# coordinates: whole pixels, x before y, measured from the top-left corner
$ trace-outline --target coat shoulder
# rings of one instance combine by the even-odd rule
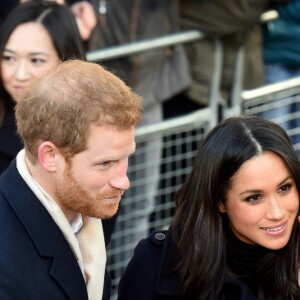
[[[133,257],[127,266],[119,283],[118,300],[125,300],[129,299],[140,300],[165,300],[164,296],[160,295],[157,284],[160,282],[160,271],[167,231],[155,231],[149,235],[146,239],[141,240],[135,248]]]

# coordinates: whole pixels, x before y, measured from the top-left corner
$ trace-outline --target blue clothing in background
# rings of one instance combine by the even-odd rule
[[[285,3],[276,4],[271,7],[278,12],[278,18],[263,25],[263,32],[264,36],[263,49],[265,69],[265,78],[267,84],[277,83],[289,79],[300,76],[300,0],[292,0]],[[269,119],[278,123],[286,130],[300,127],[300,119],[295,116],[300,110],[300,104],[294,101],[294,98],[285,98],[286,103],[281,102],[277,107],[275,102],[271,103],[271,107],[262,113],[261,116],[267,119]],[[293,134],[292,139],[294,146],[300,142],[300,134]]]
[[[290,66],[293,70],[296,66],[300,67],[300,0],[293,0],[287,3],[277,4],[272,7],[278,11],[279,17],[275,20],[267,23],[264,27],[264,60],[266,64],[277,64]]]

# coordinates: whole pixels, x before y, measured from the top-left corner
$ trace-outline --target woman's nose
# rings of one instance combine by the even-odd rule
[[[284,210],[281,204],[280,199],[276,198],[278,197],[273,197],[275,198],[271,199],[268,201],[267,216],[268,219],[277,220],[281,220],[284,216]]]
[[[29,68],[27,63],[23,61],[20,61],[17,66],[16,69],[15,75],[16,79],[22,81],[27,80],[31,77]]]

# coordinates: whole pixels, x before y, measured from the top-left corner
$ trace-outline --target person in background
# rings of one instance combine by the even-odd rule
[[[258,87],[264,84],[264,74],[262,48],[262,36],[260,22],[260,16],[267,10],[270,0],[209,0],[181,0],[181,30],[199,30],[204,34],[204,38],[196,42],[186,43],[185,48],[189,63],[189,68],[192,80],[191,84],[185,93],[185,96],[199,105],[206,106],[210,104],[209,102],[212,86],[212,81],[216,63],[215,59],[216,45],[220,43],[222,63],[220,72],[221,74],[220,85],[218,88],[220,93],[218,101],[221,106],[228,107],[232,101],[233,93],[233,87],[238,84],[238,89],[250,89]],[[236,70],[242,68],[242,77],[237,75]],[[240,62],[238,58],[242,52],[243,58]],[[174,109],[179,106],[174,105]]]
[[[96,27],[97,19],[95,11],[91,1],[66,0],[65,2],[69,5],[76,19],[77,24],[82,40],[87,42],[90,38],[95,27]]]
[[[129,188],[129,181],[127,176],[128,158],[135,150],[134,129],[141,118],[141,98],[135,94],[118,78],[97,64],[76,60],[62,63],[43,76],[33,80],[25,90],[17,96],[16,115],[18,132],[24,142],[25,148],[19,152],[16,159],[0,177],[0,201],[1,205],[0,228],[0,235],[2,242],[0,248],[0,299],[49,299],[108,300],[110,296],[110,285],[105,271],[106,255],[101,219],[109,218],[115,214],[124,191]]]
[[[47,0],[50,2],[56,2],[59,4],[68,4],[70,7],[76,19],[77,24],[80,32],[81,37],[83,41],[87,41],[90,37],[94,28],[95,28],[97,20],[95,12],[93,6],[89,1],[69,0],[63,1],[65,0]],[[28,2],[29,1],[34,1],[38,2],[41,0],[2,0],[0,3],[0,26],[6,17],[14,7],[20,3]]]
[[[175,196],[176,206],[176,213],[168,231],[154,233],[139,243],[132,259],[128,265],[120,282],[118,299],[153,300],[189,299],[198,300],[256,300],[283,299],[295,300],[300,299],[300,288],[298,282],[298,270],[300,266],[300,230],[297,218],[299,214],[300,162],[285,131],[278,125],[262,118],[251,116],[242,116],[228,119],[218,124],[207,136],[199,149],[192,172]]]
[[[15,103],[13,99],[25,88],[32,79],[49,71],[57,66],[60,61],[64,61],[72,58],[78,58],[85,59],[85,53],[76,23],[73,15],[68,7],[47,1],[32,2],[21,4],[10,14],[2,25],[0,33],[0,51],[1,55],[0,68],[0,168],[0,174],[5,170],[16,155],[23,147],[22,143],[16,132],[16,128],[14,116],[14,109]]]

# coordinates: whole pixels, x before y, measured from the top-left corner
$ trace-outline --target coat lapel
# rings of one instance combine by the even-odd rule
[[[41,257],[46,257],[52,259],[52,264],[49,273],[61,288],[67,294],[70,299],[77,299],[79,300],[88,299],[86,287],[84,279],[75,256],[59,228],[53,220],[48,212],[27,185],[21,177],[16,168],[16,161],[14,161],[2,175],[0,183],[1,189],[5,197],[23,225],[28,235],[32,241]]]
[[[72,300],[75,299],[81,300],[82,299],[88,299],[87,291],[83,276],[76,260],[71,250],[66,252],[66,247],[57,247],[57,252],[53,260],[49,273],[58,284]],[[74,259],[70,260],[70,256],[73,256]]]

